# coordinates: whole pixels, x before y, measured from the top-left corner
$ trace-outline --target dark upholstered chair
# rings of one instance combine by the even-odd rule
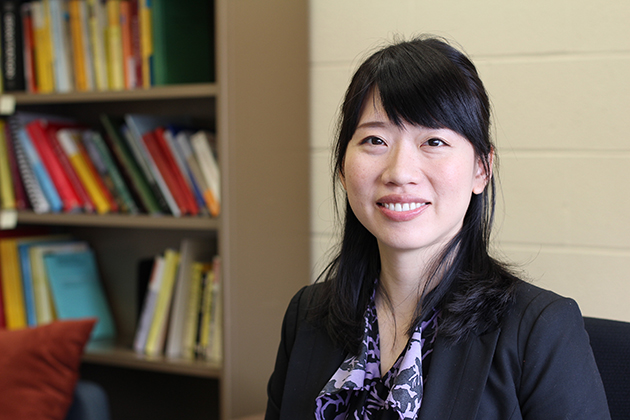
[[[630,419],[630,323],[597,318],[584,317],[585,327],[589,335],[592,349],[603,381],[610,409],[612,420]]]

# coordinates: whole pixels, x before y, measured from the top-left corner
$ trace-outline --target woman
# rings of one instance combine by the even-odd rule
[[[576,302],[525,283],[489,255],[489,238],[494,204],[493,147],[489,136],[490,110],[487,94],[473,64],[466,56],[438,38],[421,38],[391,45],[373,54],[358,68],[345,95],[336,147],[335,173],[345,190],[346,204],[343,237],[339,254],[323,274],[324,281],[302,289],[292,300],[286,314],[274,373],[269,381],[267,419],[457,419],[609,419],[606,397]]]

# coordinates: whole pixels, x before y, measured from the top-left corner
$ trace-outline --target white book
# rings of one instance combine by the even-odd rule
[[[141,314],[136,331],[134,339],[134,349],[137,353],[144,354],[146,343],[150,327],[152,322],[156,304],[163,276],[164,266],[164,256],[156,256],[151,273],[147,291],[143,304]]]
[[[214,136],[206,131],[199,131],[191,136],[190,141],[195,154],[199,162],[202,173],[207,184],[213,193],[217,201],[220,201],[220,175],[218,163],[210,146],[210,139]]]

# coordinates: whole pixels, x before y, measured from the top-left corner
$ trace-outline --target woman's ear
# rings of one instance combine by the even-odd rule
[[[481,158],[477,157],[477,165],[473,187],[473,194],[481,194],[490,180],[493,174],[494,150],[493,147],[488,155],[487,163],[487,167]]]

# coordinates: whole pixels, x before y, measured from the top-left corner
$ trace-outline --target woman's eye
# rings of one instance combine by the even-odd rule
[[[433,147],[437,147],[446,145],[446,144],[443,140],[435,138],[433,138],[425,142],[426,145]]]
[[[373,136],[369,136],[362,141],[362,144],[377,145],[381,145],[385,144],[383,140],[377,137]]]

